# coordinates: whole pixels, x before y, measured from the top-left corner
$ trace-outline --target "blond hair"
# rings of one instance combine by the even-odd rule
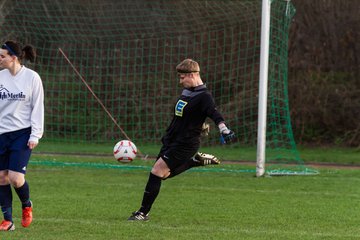
[[[176,66],[176,69],[178,73],[185,73],[200,72],[200,68],[198,63],[195,61],[191,59],[185,59]]]

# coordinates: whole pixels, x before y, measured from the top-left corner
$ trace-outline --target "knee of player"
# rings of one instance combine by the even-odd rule
[[[164,180],[165,179],[170,175],[170,171],[165,169],[155,168],[154,167],[151,171],[151,173]]]
[[[20,173],[10,171],[8,176],[10,184],[14,187],[17,188],[21,187],[24,184],[25,180],[24,175]]]
[[[153,167],[152,168],[151,173],[159,177],[159,178],[166,179],[170,174],[170,170],[166,163],[165,162],[162,158],[159,158],[155,163]]]

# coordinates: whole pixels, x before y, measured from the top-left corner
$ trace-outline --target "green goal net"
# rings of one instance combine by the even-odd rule
[[[261,9],[261,0],[207,1],[196,0],[192,1],[180,0],[175,1],[115,0],[54,0],[50,1],[40,0],[4,0],[1,6],[0,31],[1,40],[14,39],[22,43],[29,43],[35,46],[39,56],[36,63],[30,67],[38,71],[44,83],[46,102],[46,130],[43,141],[50,141],[72,143],[113,143],[125,137],[81,79],[82,77],[128,137],[137,143],[158,143],[172,117],[172,113],[175,101],[181,90],[178,84],[175,67],[183,58],[192,58],[199,62],[202,70],[201,75],[214,97],[219,110],[223,113],[229,127],[236,132],[239,141],[230,147],[239,148],[239,159],[241,159],[241,147],[256,147],[258,107]],[[267,129],[267,142],[266,157],[267,163],[283,163],[287,165],[303,166],[293,138],[289,110],[287,88],[287,54],[288,28],[295,11],[290,1],[273,0],[271,10],[271,26]],[[208,137],[203,139],[202,145],[211,146],[219,143],[219,132],[213,128]],[[60,52],[60,48],[68,58],[71,65]]]

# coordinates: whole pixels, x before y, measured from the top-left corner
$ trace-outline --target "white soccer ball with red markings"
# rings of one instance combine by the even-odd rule
[[[137,152],[137,148],[135,144],[132,142],[128,140],[120,140],[114,147],[113,152],[115,159],[116,159],[120,162],[124,163],[128,163],[134,160],[136,156]]]

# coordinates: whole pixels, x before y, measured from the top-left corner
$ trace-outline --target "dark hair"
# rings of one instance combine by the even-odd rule
[[[18,57],[20,61],[24,59],[27,60],[31,61],[29,62],[34,62],[36,57],[36,52],[33,46],[31,45],[25,45],[22,49],[20,44],[14,41],[9,40],[4,43],[1,48],[7,50],[9,55],[12,56],[14,55]]]

